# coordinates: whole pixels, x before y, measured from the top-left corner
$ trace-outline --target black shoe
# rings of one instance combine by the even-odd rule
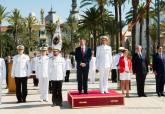
[[[26,102],[26,98],[25,100],[24,98],[22,102],[25,103]]]
[[[156,94],[158,95],[156,96],[161,97],[161,94],[159,93]]]
[[[145,94],[141,96],[146,97],[148,96]]]
[[[84,92],[84,94],[88,94],[88,92]]]
[[[54,103],[50,106],[53,107],[57,105]]]
[[[20,100],[18,101],[17,102],[17,103],[21,103],[23,101]]]
[[[161,96],[165,96],[162,92]]]
[[[83,94],[81,93],[83,92],[79,91],[79,95]]]

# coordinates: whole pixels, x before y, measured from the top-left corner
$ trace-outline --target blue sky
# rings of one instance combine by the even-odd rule
[[[0,0],[0,4],[6,7],[7,7],[7,11],[9,12],[13,10],[15,8],[19,9],[22,12],[20,13],[24,16],[23,17],[29,16],[27,15],[31,12],[34,12],[35,13],[37,18],[39,19],[40,17],[40,9],[43,8],[45,12],[45,15],[47,15],[50,10],[51,6],[51,4],[53,8],[61,18],[64,22],[69,15],[71,8],[71,1],[73,0]],[[128,3],[127,5],[126,3],[125,8],[121,9],[124,11],[122,12],[127,12],[129,10]],[[79,7],[80,5],[80,1],[82,0],[77,0],[78,4]],[[113,13],[114,12],[111,6],[110,9]],[[124,15],[124,13],[122,17],[126,17]],[[82,11],[79,12],[82,14]],[[86,9],[84,8],[85,9],[80,9],[82,10]]]

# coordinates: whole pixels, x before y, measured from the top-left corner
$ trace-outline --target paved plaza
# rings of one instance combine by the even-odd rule
[[[29,79],[28,84],[28,92],[27,103],[25,103],[17,104],[15,94],[8,94],[6,89],[3,92],[4,94],[2,98],[2,103],[0,106],[0,114],[163,114],[165,111],[165,97],[157,97],[155,91],[155,80],[153,74],[151,73],[147,76],[145,89],[148,97],[137,97],[136,90],[136,85],[135,78],[133,75],[132,78],[130,96],[132,97],[128,98],[125,98],[125,105],[123,106],[113,106],[97,107],[91,108],[73,109],[70,107],[67,101],[67,91],[78,88],[77,87],[76,78],[76,73],[72,71],[70,82],[64,83],[63,84],[63,107],[55,106],[57,107],[51,107],[51,95],[49,95],[49,102],[40,102],[39,100],[39,96],[38,87],[33,87],[32,81],[33,80]],[[89,84],[89,89],[99,89],[99,84],[98,77],[97,75],[97,80],[95,84]],[[117,90],[118,92],[122,92],[121,91],[116,89],[117,88],[117,84],[111,83],[111,81],[109,81],[109,88]]]

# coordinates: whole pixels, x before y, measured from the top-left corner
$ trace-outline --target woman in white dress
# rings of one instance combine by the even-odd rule
[[[131,79],[132,66],[132,62],[130,58],[128,56],[128,49],[125,49],[123,53],[123,55],[124,56],[120,57],[119,63],[119,67],[120,75],[121,85],[122,93],[125,94],[125,88],[126,90],[126,97],[129,97],[129,83]]]

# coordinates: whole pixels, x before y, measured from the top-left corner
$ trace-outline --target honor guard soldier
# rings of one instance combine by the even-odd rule
[[[3,80],[6,80],[6,67],[5,62],[3,58],[0,58],[0,104],[1,104],[2,90],[2,84]]]
[[[89,79],[92,84],[96,83],[95,82],[96,72],[96,57],[94,55],[94,50],[92,50],[92,55],[89,67]]]
[[[31,60],[32,74],[33,72],[34,77],[33,78],[33,82],[34,86],[38,86],[39,81],[36,77],[36,64],[37,60],[38,56],[37,58],[37,53],[35,51],[34,56]]]
[[[53,55],[52,48],[52,47],[48,47],[48,49],[47,54],[50,59]],[[49,82],[49,93],[53,92],[52,91],[52,84],[50,80]]]
[[[48,69],[49,57],[46,55],[47,47],[41,47],[40,50],[41,55],[42,56],[38,57],[36,65],[36,75],[39,80],[39,85],[40,97],[40,101],[43,102],[43,101],[47,102],[48,100],[48,94],[49,82],[48,73]]]
[[[71,69],[72,67],[71,63],[71,59],[70,59],[69,55],[70,54],[66,55],[65,62],[66,74],[65,78],[65,82],[69,82],[69,78]]]
[[[108,78],[110,74],[112,63],[112,50],[110,46],[109,47],[108,42],[109,38],[106,36],[101,36],[101,39],[102,45],[101,45],[97,47],[96,56],[96,67],[100,74],[100,90],[102,94],[106,93],[110,93],[108,91]]]
[[[50,58],[49,63],[49,79],[52,83],[52,100],[53,104],[52,106],[58,105],[56,106],[62,106],[62,83],[64,79],[66,71],[65,70],[65,61],[63,57],[61,56],[60,51],[59,49],[53,49],[53,57]]]
[[[27,80],[30,75],[31,71],[30,61],[29,56],[24,54],[24,46],[22,45],[18,45],[17,48],[18,54],[14,56],[13,60],[12,71],[12,78],[16,79],[15,80],[16,86],[16,95],[18,102],[16,103],[26,102],[27,90]]]

